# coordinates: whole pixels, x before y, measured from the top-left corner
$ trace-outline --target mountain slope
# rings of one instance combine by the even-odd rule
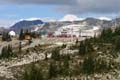
[[[46,32],[47,33],[56,31],[57,29],[63,26],[74,24],[83,25],[89,26],[87,27],[99,26],[103,28],[110,27],[114,27],[116,24],[116,26],[120,26],[120,18],[118,18],[110,20],[104,20],[93,18],[87,18],[83,20],[71,21],[56,21],[52,22],[54,21],[50,22],[42,22],[42,21],[38,19],[39,20],[33,20],[29,21],[25,20],[19,22],[13,25],[10,29],[15,30],[13,31],[19,32],[21,28],[22,29],[27,29],[32,31],[36,30],[34,31],[42,32]]]
[[[40,20],[34,20],[32,21],[25,20],[18,22],[12,26],[10,27],[13,28],[20,28],[33,25],[43,24],[44,22]]]

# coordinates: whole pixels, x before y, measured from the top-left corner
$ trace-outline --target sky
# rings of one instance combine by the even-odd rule
[[[64,20],[63,18],[66,18],[65,15],[72,15],[76,16],[81,19],[81,18],[92,17],[98,18],[99,17],[105,17],[112,18],[119,17],[120,9],[120,0],[0,0],[0,26],[7,27],[9,27],[16,22],[22,19],[33,18],[47,19]]]

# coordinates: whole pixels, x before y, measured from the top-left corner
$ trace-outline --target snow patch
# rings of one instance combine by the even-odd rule
[[[104,20],[108,20],[108,21],[113,19],[106,17],[100,17],[97,19]]]
[[[21,21],[25,20],[28,21],[40,20],[40,18],[32,17],[33,18],[21,19],[19,20]]]

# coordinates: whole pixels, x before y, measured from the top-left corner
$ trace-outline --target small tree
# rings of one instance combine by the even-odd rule
[[[10,45],[3,47],[2,50],[1,54],[1,58],[8,58],[12,56],[13,56],[12,46]]]
[[[7,33],[9,32],[3,32],[2,36],[2,40],[5,41],[11,41],[11,38],[9,34]]]
[[[76,45],[77,45],[79,41],[78,40],[77,38],[76,40]]]
[[[22,28],[19,35],[19,40],[23,40],[24,39],[24,35],[23,30]]]
[[[120,36],[116,36],[113,40],[113,44],[115,45],[115,50],[120,51],[120,43],[119,39],[120,41]]]
[[[68,45],[64,44],[60,47],[62,48],[66,48],[66,46]]]
[[[86,47],[83,41],[80,42],[79,53],[81,55],[85,55],[86,53]]]
[[[21,41],[19,43],[19,52],[21,52],[22,48]]]
[[[94,66],[95,68],[94,63],[94,59],[92,57],[88,57],[84,59],[83,66],[83,73],[88,74],[90,74],[94,73]]]
[[[23,72],[23,76],[22,80],[44,80],[43,76],[41,72],[41,69],[37,67],[33,64],[32,65],[30,68],[30,70],[25,70],[24,74]]]
[[[49,79],[54,78],[52,77],[57,77],[58,73],[57,66],[56,65],[51,63],[50,65],[49,72]]]
[[[116,36],[120,35],[120,27],[117,27],[114,32],[114,36]]]
[[[51,58],[58,61],[60,58],[60,50],[56,48],[56,49],[52,51],[52,57]]]

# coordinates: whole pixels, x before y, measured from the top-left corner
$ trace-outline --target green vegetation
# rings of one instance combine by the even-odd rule
[[[61,48],[66,48],[66,44],[63,44]]]
[[[90,41],[87,39],[85,41],[81,41],[80,44],[79,49],[79,53],[80,55],[84,55],[88,53],[88,54],[94,51],[93,46],[92,46]]]
[[[23,71],[21,76],[19,76],[23,78],[20,80],[59,80],[59,78],[64,77],[69,77],[83,75],[90,75],[95,73],[99,73],[99,74],[103,73],[107,73],[115,69],[117,69],[117,67],[119,67],[117,63],[114,62],[115,56],[119,54],[120,52],[120,28],[115,29],[115,31],[110,28],[106,28],[108,29],[103,29],[103,30],[100,36],[86,39],[87,40],[81,41],[76,40],[76,44],[71,46],[69,49],[70,51],[78,49],[77,50],[79,51],[74,54],[61,54],[62,51],[60,50],[68,49],[67,45],[63,44],[61,47],[57,47],[47,51],[45,48],[41,48],[42,46],[40,45],[33,48],[31,48],[28,50],[26,50],[26,53],[29,54],[29,51],[38,52],[41,50],[45,51],[45,60],[43,60],[29,64],[31,66],[27,66]],[[8,58],[13,56],[12,46],[10,44],[2,49],[2,53],[0,57],[1,58]],[[51,58],[47,58],[47,53],[52,53],[52,54]],[[21,49],[21,42],[19,46],[19,50],[22,54]],[[23,32],[22,30],[20,35],[22,36]],[[22,37],[19,39],[22,40]],[[25,32],[28,33],[28,31]],[[25,64],[24,66],[26,66]]]
[[[9,34],[7,33],[9,32],[3,32],[2,37],[2,41],[11,41],[11,38]]]
[[[19,40],[24,40],[25,39],[25,35],[28,35],[32,38],[38,38],[39,36],[39,34],[35,32],[30,32],[27,30],[25,30],[21,29],[19,36]]]
[[[24,32],[22,28],[19,35],[19,40],[24,40]]]
[[[88,57],[86,58],[85,58],[83,63],[83,67],[82,70],[83,68],[83,73],[88,74],[93,74],[94,73],[94,69],[95,65],[94,66],[95,63],[93,57]]]
[[[12,47],[13,46],[9,45],[4,47],[3,46],[0,57],[0,58],[4,59],[5,57],[6,59],[12,57],[13,56],[13,52]]]
[[[30,69],[25,70],[24,74],[23,72],[22,80],[45,80],[42,73],[41,72],[42,70],[34,65],[33,63],[30,67]]]
[[[50,57],[54,60],[58,61],[60,58],[60,50],[61,49],[57,48],[53,50],[52,53],[52,57]]]

